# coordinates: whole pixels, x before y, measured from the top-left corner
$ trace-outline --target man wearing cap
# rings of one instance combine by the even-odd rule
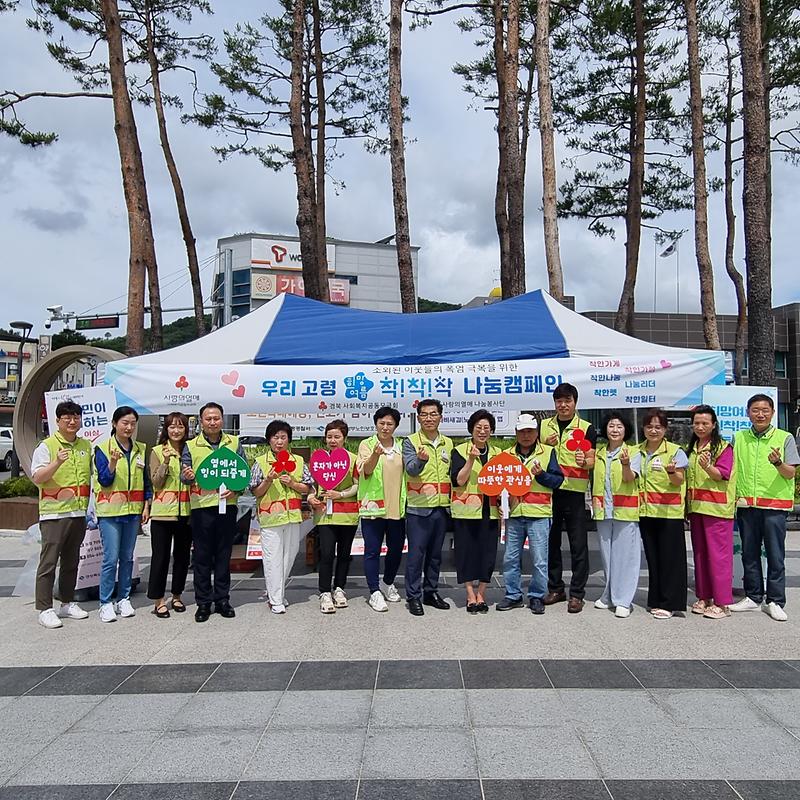
[[[530,414],[524,413],[519,415],[516,425],[516,444],[506,452],[516,457],[528,468],[534,480],[529,492],[520,498],[512,497],[510,501],[510,517],[506,523],[506,539],[503,569],[506,589],[504,599],[496,605],[496,610],[505,611],[523,607],[524,603],[520,584],[521,578],[521,565],[524,543],[527,537],[532,560],[532,572],[527,594],[529,607],[532,613],[539,615],[545,612],[543,599],[547,591],[548,571],[548,542],[552,513],[552,492],[561,486],[564,476],[559,466],[554,448],[539,441],[537,420]]]

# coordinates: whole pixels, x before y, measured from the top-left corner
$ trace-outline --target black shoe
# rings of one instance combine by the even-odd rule
[[[436,592],[423,594],[423,604],[442,610],[446,610],[450,609],[450,605]]]
[[[545,613],[545,607],[542,598],[531,598],[529,601],[529,607],[531,612],[536,615],[541,615]]]
[[[505,611],[524,607],[524,602],[522,598],[516,600],[512,600],[508,598],[504,598],[501,602],[497,603],[495,607],[496,611]]]
[[[420,616],[424,615],[424,609],[421,601],[417,598],[413,598],[407,600],[407,606],[410,613],[415,616]]]
[[[478,604],[476,603],[468,603],[466,607],[466,609],[467,613],[474,614],[478,613]]]
[[[211,612],[211,608],[210,604],[201,604],[200,606],[199,604],[195,613],[195,622],[203,622],[207,621],[210,617]]]
[[[235,611],[228,600],[223,602],[215,604],[215,613],[219,614],[225,618],[233,618],[236,616]]]
[[[477,613],[484,614],[488,613],[489,607],[487,603],[483,601],[476,603]]]

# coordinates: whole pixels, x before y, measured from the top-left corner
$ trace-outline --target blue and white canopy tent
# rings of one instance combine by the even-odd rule
[[[327,411],[333,413],[363,413],[388,404],[409,413],[422,398],[433,397],[465,414],[479,408],[501,411],[552,409],[551,390],[563,380],[578,386],[582,408],[669,407],[700,404],[704,384],[725,384],[724,356],[721,352],[659,346],[618,333],[565,308],[541,290],[481,308],[413,315],[343,308],[284,293],[246,316],[198,340],[165,351],[108,363],[105,381],[115,386],[118,402],[129,404],[145,415],[184,409],[192,413],[206,401],[220,402],[231,414]]]

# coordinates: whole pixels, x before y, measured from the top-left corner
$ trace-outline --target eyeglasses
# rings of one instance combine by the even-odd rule
[[[418,412],[418,417],[421,419],[434,419],[440,416],[439,412],[433,411],[435,412]]]
[[[62,415],[59,419],[63,421],[68,423],[72,423],[76,422],[80,423],[82,419],[80,415]]]

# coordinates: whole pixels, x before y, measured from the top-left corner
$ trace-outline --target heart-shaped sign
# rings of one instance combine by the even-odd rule
[[[585,434],[583,430],[576,428],[572,432],[565,446],[570,451],[575,452],[579,450],[586,452],[590,451],[592,448],[591,442],[585,438]]]
[[[478,487],[482,493],[491,496],[500,495],[505,489],[510,495],[521,496],[529,492],[533,481],[530,471],[522,463],[519,459],[504,451],[488,460],[481,470],[478,477]]]
[[[343,448],[336,448],[330,452],[320,449],[314,451],[311,455],[309,462],[309,469],[315,481],[325,490],[334,490],[348,474],[350,467],[350,454]]]
[[[233,389],[231,393],[233,397],[240,398],[245,397],[246,389],[244,385],[240,385]]]
[[[200,464],[195,471],[197,484],[204,490],[218,490],[223,483],[227,489],[238,492],[245,489],[250,481],[250,468],[246,461],[235,452],[226,447],[221,447],[212,451]]]
[[[275,472],[279,474],[282,472],[289,473],[294,471],[296,464],[288,450],[282,450],[276,455],[275,460],[270,466]]]

